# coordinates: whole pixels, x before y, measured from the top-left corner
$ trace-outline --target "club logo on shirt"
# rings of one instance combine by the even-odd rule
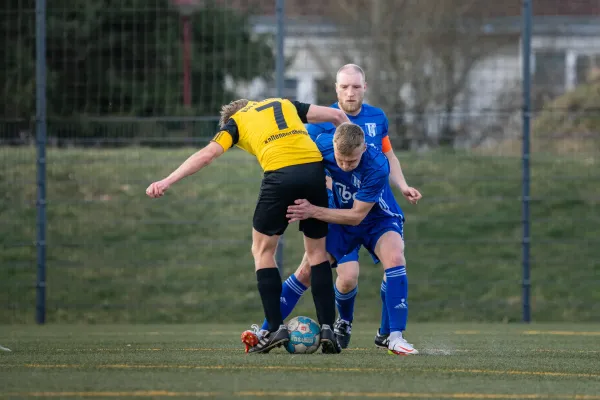
[[[360,188],[361,184],[361,182],[359,178],[356,175],[352,174],[352,183],[356,188]]]
[[[366,123],[365,125],[367,129],[367,134],[372,137],[375,137],[377,133],[376,124],[377,123]]]
[[[351,188],[352,187],[347,186],[342,183],[337,182],[333,182],[339,196],[339,200],[342,204],[346,204],[350,202],[350,200],[355,200],[356,196],[357,193],[352,193]]]

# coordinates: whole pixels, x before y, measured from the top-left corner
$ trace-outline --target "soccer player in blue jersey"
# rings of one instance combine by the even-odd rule
[[[365,142],[378,148],[388,159],[390,166],[390,183],[399,189],[409,202],[415,204],[421,198],[421,194],[415,189],[408,185],[402,171],[400,163],[393,150],[388,133],[388,120],[383,110],[363,102],[367,85],[364,71],[358,65],[348,64],[341,67],[336,74],[336,89],[338,101],[330,107],[342,109],[348,116],[350,121],[360,126],[365,134]],[[336,302],[339,316],[334,326],[334,330],[341,346],[345,348],[349,345],[354,312],[355,299],[358,292],[359,260],[359,246],[339,260],[335,285]],[[386,282],[384,277],[381,286],[380,294],[382,298],[382,323],[374,342],[380,347],[385,347],[388,333],[385,303]],[[310,282],[310,271],[304,259],[302,264],[292,278],[288,278],[291,284],[296,284],[296,289],[301,288],[294,279],[302,284]],[[314,140],[321,134],[333,134],[335,130],[335,125],[327,123],[308,125],[308,132]],[[339,191],[343,188],[339,186],[331,189]]]
[[[404,176],[399,162],[392,148],[388,134],[388,120],[383,110],[363,102],[367,86],[364,71],[356,64],[346,64],[337,71],[335,84],[338,101],[330,107],[343,110],[352,122],[362,127],[367,144],[375,146],[387,157],[390,167],[389,182],[398,189],[410,203],[415,204],[422,197],[419,191],[409,186]],[[358,292],[358,281],[359,271],[358,254],[360,245],[338,260],[337,275],[335,286],[336,303],[339,316],[334,325],[334,331],[341,346],[345,348],[349,345],[354,312],[355,299]],[[303,294],[310,285],[310,269],[305,255],[300,267],[283,284],[281,299],[281,311],[285,318],[289,315]],[[387,348],[389,329],[385,301],[387,285],[384,275],[380,291],[382,303],[381,325],[375,337],[375,343],[378,347]],[[334,135],[335,125],[327,123],[306,125],[309,133],[314,141],[321,134]],[[262,327],[253,324],[254,331],[258,336],[268,328],[265,320]],[[332,193],[330,190],[330,207],[335,208],[332,199]],[[338,186],[333,189],[339,191],[343,188]],[[330,181],[327,186],[332,189]]]
[[[297,199],[294,205],[289,206],[287,216],[291,223],[311,218],[327,222],[331,225],[326,241],[327,251],[336,261],[340,260],[351,251],[361,245],[370,252],[373,257],[381,261],[385,274],[387,289],[385,300],[389,326],[388,350],[399,355],[410,355],[419,353],[402,335],[406,327],[408,311],[408,285],[404,253],[403,230],[404,215],[393,195],[389,182],[390,165],[388,159],[375,146],[366,144],[364,133],[360,126],[352,123],[344,123],[337,128],[334,135],[322,134],[317,137],[316,143],[323,156],[325,167],[333,181],[333,199],[335,208],[327,208],[313,205],[306,199]]]

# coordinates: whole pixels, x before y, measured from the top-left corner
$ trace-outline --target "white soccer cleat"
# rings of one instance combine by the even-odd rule
[[[394,339],[390,339],[388,346],[388,353],[398,355],[404,356],[409,355],[415,355],[419,353],[413,346],[413,345],[409,343],[402,337],[399,337]]]

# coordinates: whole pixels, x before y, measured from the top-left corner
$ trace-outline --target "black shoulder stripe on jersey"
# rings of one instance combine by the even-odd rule
[[[231,118],[227,123],[221,130],[222,131],[226,131],[232,136],[233,142],[234,145],[238,143],[239,139],[239,132],[237,124],[233,118]]]
[[[307,118],[307,114],[309,110],[310,106],[310,104],[297,101],[292,101],[292,103],[296,108],[298,115],[303,123],[308,123]]]

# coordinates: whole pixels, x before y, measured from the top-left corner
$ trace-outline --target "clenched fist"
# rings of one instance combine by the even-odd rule
[[[166,191],[167,191],[170,185],[169,183],[164,180],[154,182],[146,189],[146,193],[149,197],[153,198],[157,198],[163,196]]]
[[[401,189],[401,191],[404,197],[412,204],[417,204],[418,200],[420,200],[422,197],[421,193],[416,189],[412,187],[406,187]]]

